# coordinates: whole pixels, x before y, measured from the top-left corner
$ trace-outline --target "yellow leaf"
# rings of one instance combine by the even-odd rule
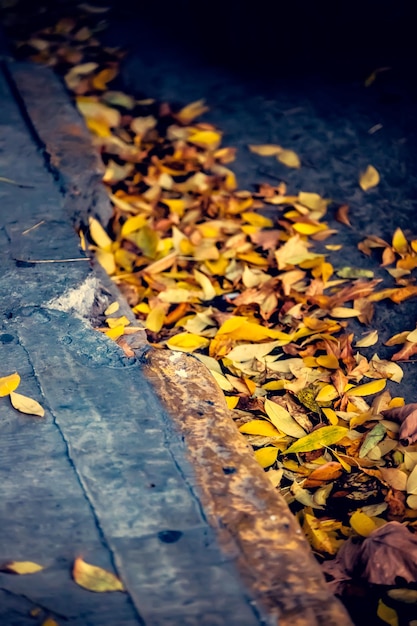
[[[107,126],[109,128],[114,128],[120,126],[121,114],[117,109],[109,107],[93,99],[81,98],[77,98],[77,107],[81,113],[88,121],[92,120]]]
[[[161,200],[164,204],[168,206],[171,212],[181,217],[184,215],[185,207],[186,209],[186,203],[184,199],[165,199]]]
[[[301,204],[306,207],[312,211],[317,211],[323,213],[326,211],[327,205],[329,201],[322,198],[319,194],[311,192],[306,192],[300,191],[298,195],[298,199]]]
[[[388,606],[380,598],[378,602],[377,613],[377,617],[381,620],[386,623],[390,626],[399,626],[399,622],[397,612],[392,608]],[[412,622],[409,622],[410,626]]]
[[[16,371],[16,373],[0,378],[0,398],[8,395],[12,392],[19,386],[20,382],[20,377]]]
[[[107,83],[111,82],[118,74],[118,70],[115,68],[105,68],[93,77],[91,81],[92,85],[95,89],[103,91],[107,89]]]
[[[326,229],[326,224],[316,224],[305,222],[299,222],[292,225],[293,229],[299,233],[305,235],[312,235]]]
[[[197,117],[198,117],[210,109],[205,105],[205,99],[200,99],[189,104],[184,107],[176,114],[176,118],[183,124],[186,125],[193,121]]]
[[[95,257],[97,261],[109,276],[114,274],[117,270],[114,255],[110,252],[108,252],[99,248],[95,252]]]
[[[353,308],[343,307],[334,307],[331,311],[331,316],[337,318],[345,318],[356,317],[362,313],[358,310]]]
[[[89,219],[90,235],[94,242],[103,250],[109,252],[111,249],[113,242],[101,224],[98,220],[90,216]]]
[[[265,411],[274,426],[282,432],[289,436],[297,438],[304,437],[305,431],[294,419],[286,409],[274,402],[266,398],[264,406]]]
[[[215,370],[210,370],[210,372],[215,379],[220,388],[224,391],[233,391],[234,387],[230,381],[221,373]]]
[[[121,237],[123,238],[139,230],[144,227],[147,221],[147,216],[142,214],[143,215],[136,215],[128,218],[124,223],[121,230]]]
[[[359,348],[369,347],[376,344],[378,341],[378,332],[376,329],[365,334],[363,338],[355,342],[355,347],[361,347]]]
[[[124,334],[125,330],[125,326],[121,325],[119,325],[105,331],[104,334],[110,338],[111,339],[115,341]]]
[[[403,232],[400,228],[397,228],[393,235],[392,242],[392,246],[399,254],[403,254],[407,253],[408,249],[408,243],[406,238]]]
[[[239,427],[239,431],[242,433],[252,435],[256,435],[268,437],[282,437],[273,424],[266,420],[254,419],[244,424]]]
[[[168,305],[164,303],[160,303],[153,307],[149,313],[146,319],[145,324],[146,329],[152,332],[158,333],[162,328],[164,323]]]
[[[248,145],[250,151],[261,156],[275,156],[279,154],[283,150],[281,146],[273,144],[266,144],[262,145]]]
[[[317,357],[316,359],[317,365],[330,369],[338,369],[339,367],[339,363],[338,358],[331,354],[326,354],[328,355],[322,355]]]
[[[123,583],[112,573],[102,568],[85,562],[82,558],[79,557],[75,559],[73,567],[73,577],[75,582],[80,586],[88,590],[97,592],[124,591]]]
[[[85,122],[89,130],[95,134],[99,137],[111,137],[111,132],[108,126],[104,123],[98,120],[86,118]]]
[[[300,160],[296,152],[287,149],[283,149],[280,153],[277,154],[277,160],[282,163],[288,167],[295,168],[300,168],[301,164]]]
[[[21,575],[35,573],[44,569],[44,567],[34,562],[26,561],[11,561],[0,566],[0,571]]]
[[[352,396],[366,396],[371,395],[377,393],[381,391],[385,388],[386,384],[386,379],[378,379],[371,382],[360,385],[348,390],[345,395]]]
[[[333,409],[324,407],[323,406],[322,411],[332,426],[333,425],[337,425],[339,420],[338,419],[337,415]],[[315,400],[318,401],[316,396]]]
[[[104,312],[104,315],[108,316],[111,315],[119,310],[120,305],[119,302],[115,301],[108,306]]]
[[[211,300],[216,297],[216,293],[215,289],[207,275],[194,269],[194,277],[203,290],[203,297],[200,299],[207,301]]]
[[[191,134],[191,136],[186,140],[190,143],[206,148],[212,149],[216,149],[219,145],[222,137],[221,133],[215,131],[209,130],[197,130]]]
[[[361,536],[366,537],[370,535],[377,527],[374,521],[369,516],[364,513],[360,511],[355,511],[352,515],[350,519],[350,524],[354,531]]]
[[[339,395],[336,389],[333,385],[329,384],[323,387],[318,393],[315,398],[315,401],[321,403],[319,402],[324,402],[326,403],[335,399],[339,396]]]
[[[209,340],[205,338],[199,336],[192,333],[183,332],[173,336],[166,342],[169,348],[173,350],[177,350],[187,352],[192,352],[195,350],[205,347],[209,344]]]
[[[271,228],[273,225],[273,221],[269,218],[254,212],[245,212],[241,214],[241,218],[246,222],[252,225],[262,228]]]
[[[360,176],[359,180],[359,184],[362,190],[366,191],[378,185],[380,178],[379,173],[373,165],[368,165],[366,169]]]
[[[406,338],[408,342],[417,343],[417,327],[416,329],[408,334]]]
[[[345,427],[335,426],[325,426],[303,437],[289,447],[286,451],[286,453],[293,453],[306,452],[319,449],[325,446],[328,446],[336,443],[342,439],[347,433],[349,429]]]
[[[303,529],[307,536],[313,548],[318,551],[327,553],[332,555],[337,553],[338,545],[323,528],[319,520],[312,515],[305,513],[304,516],[304,520]]]
[[[274,447],[268,446],[259,449],[254,452],[255,457],[259,464],[264,468],[266,468],[274,464],[277,458],[278,454],[278,449]]]
[[[106,321],[107,325],[108,324],[109,328],[114,328],[118,326],[127,326],[130,324],[130,320],[125,316],[122,316],[118,318],[107,318]]]
[[[253,322],[248,322],[245,317],[234,316],[225,321],[218,330],[217,335],[228,335],[231,339],[245,341],[254,341],[252,342],[262,341],[269,338],[282,340],[288,343],[291,341],[291,337],[285,333],[273,329],[269,329]]]
[[[237,405],[239,401],[239,396],[226,396],[225,399],[227,406],[230,410],[233,410]]]
[[[12,391],[10,394],[11,403],[14,408],[19,411],[26,414],[35,415],[42,417],[44,416],[45,412],[42,406],[36,401],[30,398],[18,393]]]

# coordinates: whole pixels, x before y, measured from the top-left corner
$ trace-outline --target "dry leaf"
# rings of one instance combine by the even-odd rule
[[[16,373],[0,378],[0,398],[8,395],[12,392],[19,386],[20,382],[20,376]]]
[[[317,450],[325,446],[328,446],[336,443],[342,439],[347,433],[349,429],[341,426],[325,426],[318,429],[299,439],[298,441],[294,443],[286,450],[286,454],[292,453],[309,452],[307,451]]]
[[[18,393],[11,391],[10,394],[11,403],[14,408],[19,411],[26,414],[39,416],[40,417],[44,417],[45,411],[41,405],[37,401]]]
[[[97,592],[125,591],[122,581],[112,573],[100,567],[92,565],[84,561],[81,557],[77,557],[74,562],[73,569],[73,577],[75,582],[80,586],[90,591]]]
[[[0,566],[0,570],[7,573],[18,574],[18,575],[31,574],[38,572],[44,569],[44,567],[34,562],[26,561],[11,561]]]
[[[378,171],[372,165],[368,165],[366,169],[360,176],[359,180],[359,184],[362,190],[366,191],[378,185],[380,181],[380,177]]]
[[[299,157],[296,152],[286,149],[282,149],[276,156],[277,160],[282,163],[288,167],[295,168],[301,168],[301,162]]]

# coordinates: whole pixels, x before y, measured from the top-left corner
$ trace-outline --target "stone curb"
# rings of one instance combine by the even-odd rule
[[[212,526],[216,529],[221,546],[226,554],[237,558],[242,578],[268,623],[284,626],[318,626],[325,623],[329,626],[349,626],[351,622],[341,603],[330,594],[320,569],[301,530],[280,494],[274,489],[254,458],[242,435],[237,432],[220,390],[203,365],[191,356],[180,353],[151,349],[146,343],[143,332],[133,336],[131,346],[144,364],[145,372],[157,395],[165,406],[174,426],[183,435],[197,479],[196,490],[204,505],[204,512]],[[7,68],[23,107],[63,194],[68,198],[68,217],[77,225],[86,221],[89,214],[95,214],[105,223],[111,214],[110,204],[101,182],[103,167],[94,149],[88,132],[72,104],[63,86],[50,70],[33,65],[8,63]],[[133,321],[133,316],[127,304],[108,277],[98,268],[102,284],[121,304],[124,313]]]

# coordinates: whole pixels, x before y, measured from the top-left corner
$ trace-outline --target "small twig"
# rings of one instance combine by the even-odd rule
[[[4,177],[0,176],[0,182],[16,186],[22,188],[34,188],[34,186],[32,185],[28,185],[20,183],[6,177]]]
[[[39,260],[41,259],[36,260],[28,259],[20,259],[16,258],[13,260],[20,263],[35,264],[58,263],[77,262],[81,262],[90,261],[90,259],[88,258],[80,258],[58,259],[47,259]]]
[[[22,235],[24,235],[34,230],[40,226],[41,225],[45,223],[45,220],[43,220],[22,232]]]

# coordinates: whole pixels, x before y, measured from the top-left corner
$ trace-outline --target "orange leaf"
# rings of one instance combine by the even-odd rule
[[[330,481],[335,480],[341,476],[342,472],[342,467],[340,463],[332,461],[325,464],[312,471],[308,478],[303,482],[303,488],[307,488],[318,487],[325,483]]]

